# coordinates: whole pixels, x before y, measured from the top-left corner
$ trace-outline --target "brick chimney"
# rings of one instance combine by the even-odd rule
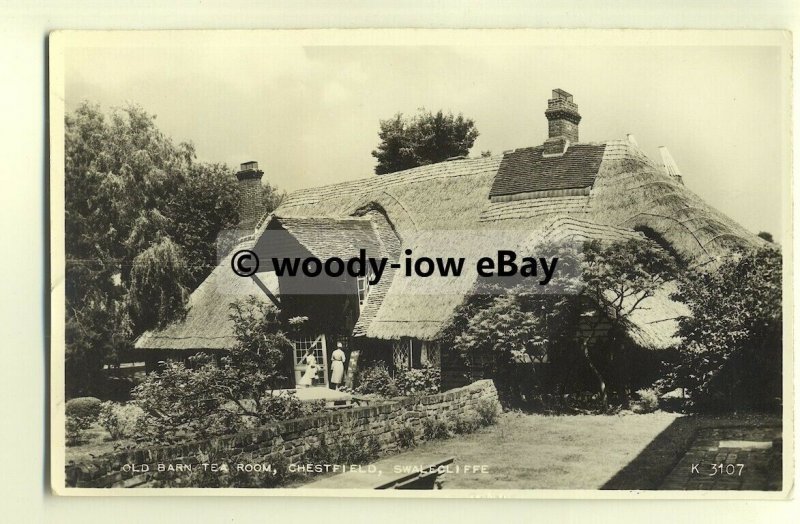
[[[579,141],[579,125],[581,117],[578,111],[578,107],[573,101],[573,96],[569,93],[560,89],[556,89],[552,91],[552,97],[548,102],[548,107],[545,113],[548,123],[549,139],[564,137],[571,143],[575,143]]]
[[[261,179],[264,172],[258,169],[258,163],[254,161],[250,161],[241,164],[240,169],[236,174],[237,179],[239,183],[240,197],[240,208],[239,212],[240,220],[238,227],[240,229],[249,229],[254,228],[264,211],[262,199]]]

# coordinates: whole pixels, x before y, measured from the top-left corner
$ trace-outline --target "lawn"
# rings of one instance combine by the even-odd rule
[[[779,420],[761,416],[691,417],[661,412],[649,414],[550,416],[510,412],[502,415],[496,425],[482,429],[473,434],[424,443],[407,452],[385,458],[373,463],[384,475],[357,475],[329,477],[305,486],[311,488],[367,487],[398,473],[397,469],[414,465],[422,467],[452,456],[460,471],[451,471],[442,477],[442,488],[450,489],[656,489],[686,452],[699,428],[738,425],[779,424]]]
[[[67,465],[71,461],[79,462],[88,461],[98,456],[114,452],[120,449],[134,445],[133,441],[124,440],[120,441],[112,441],[110,435],[105,429],[95,422],[84,433],[80,444],[72,446],[67,446],[65,450],[65,457]]]
[[[398,468],[423,467],[452,456],[458,469],[441,477],[443,489],[658,489],[667,476],[684,456],[700,430],[711,428],[739,428],[747,433],[748,428],[780,427],[780,417],[765,415],[687,416],[671,413],[552,416],[507,412],[500,417],[496,425],[483,428],[471,434],[423,443],[406,452],[386,457],[373,463],[383,475],[326,476],[314,482],[298,479],[288,487],[327,488],[369,488],[399,474]],[[109,441],[107,432],[96,424],[86,432],[84,444],[65,448],[67,461],[81,461],[113,451],[125,443]],[[780,484],[780,478],[769,482]]]

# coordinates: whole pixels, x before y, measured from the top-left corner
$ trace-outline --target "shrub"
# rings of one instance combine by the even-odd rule
[[[481,426],[477,416],[471,415],[467,415],[465,416],[459,416],[452,422],[452,431],[456,434],[468,434],[473,432]]]
[[[399,394],[403,395],[430,394],[439,393],[441,385],[441,375],[439,367],[428,366],[418,369],[403,370],[396,375],[396,383]]]
[[[659,396],[657,391],[652,388],[645,388],[636,392],[640,400],[633,405],[633,410],[639,413],[651,413],[655,411],[659,408]]]
[[[100,399],[93,397],[78,397],[67,401],[65,407],[65,412],[68,417],[72,416],[81,419],[89,420],[90,423],[95,421],[100,413],[101,405]]]
[[[144,411],[134,403],[121,404],[110,401],[102,402],[98,418],[98,422],[108,431],[114,441],[127,438],[132,438],[137,435],[137,430],[140,420],[144,416]]]
[[[478,423],[482,426],[487,426],[495,424],[497,422],[500,412],[500,407],[496,400],[482,399],[478,401],[476,407]]]
[[[294,393],[289,394],[271,395],[261,399],[261,415],[271,421],[278,421],[289,420],[309,416],[320,412],[325,409],[325,401],[321,400],[310,402],[304,402],[298,399]]]
[[[266,395],[260,401],[259,407],[256,409],[252,400],[246,399],[239,402],[248,412],[258,413],[257,416],[246,413],[235,403],[224,404],[212,412],[197,410],[204,415],[195,419],[190,418],[180,411],[169,412],[157,411],[148,404],[144,404],[149,408],[138,420],[135,432],[138,439],[147,443],[160,444],[171,444],[198,437],[203,438],[236,433],[254,428],[264,423],[301,418],[315,414],[325,409],[325,401],[302,402],[294,394]],[[143,401],[147,403],[147,397],[139,396]]]
[[[413,428],[408,425],[403,426],[403,427],[396,431],[396,439],[400,448],[409,448],[413,447],[416,443],[416,437]]]
[[[448,438],[450,435],[448,427],[446,423],[433,417],[428,417],[423,420],[423,435],[426,440],[435,440]]]
[[[73,446],[81,443],[83,439],[84,433],[91,425],[94,421],[90,418],[85,416],[67,415],[65,426],[65,438],[67,446]]]
[[[391,376],[385,364],[379,363],[360,372],[358,376],[358,384],[355,389],[357,393],[364,394],[378,394],[385,397],[393,397],[398,395],[398,388],[395,381]]]

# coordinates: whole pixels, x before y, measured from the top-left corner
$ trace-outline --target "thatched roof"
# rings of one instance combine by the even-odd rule
[[[230,265],[230,257],[226,257],[190,296],[187,306],[187,313],[183,319],[168,326],[164,329],[149,331],[140,336],[135,345],[138,349],[215,350],[231,348],[236,342],[233,332],[233,323],[229,317],[231,312],[230,304],[238,300],[252,295],[266,302],[270,300],[261,285],[277,296],[279,292],[277,278],[273,272],[259,272],[252,278],[243,278],[234,274]],[[238,249],[251,246],[237,246]]]
[[[453,160],[381,176],[370,175],[362,179],[292,192],[269,220],[264,220],[253,237],[260,238],[276,219],[290,231],[293,219],[297,225],[308,219],[372,221],[383,253],[397,253],[409,247],[419,256],[467,256],[469,261],[461,278],[409,277],[387,274],[370,295],[353,335],[387,339],[414,337],[425,340],[436,339],[475,284],[474,256],[491,256],[498,248],[513,249],[509,244],[532,236],[544,240],[626,239],[635,236],[647,236],[692,264],[713,264],[730,253],[733,247],[759,244],[760,239],[702,201],[676,177],[671,176],[626,139],[595,144],[571,144],[564,156],[542,159],[542,148],[527,148],[492,157]],[[675,318],[685,311],[669,299],[668,289],[650,301],[649,308],[634,317],[634,337],[642,346],[662,347],[674,342]],[[136,347],[150,347],[151,333],[138,342]],[[216,273],[232,273],[222,265],[209,279],[223,278]],[[553,171],[559,174],[556,181],[547,178]],[[190,326],[178,330],[190,335]],[[521,176],[520,180],[509,180],[508,176]],[[201,300],[192,295],[196,307]]]

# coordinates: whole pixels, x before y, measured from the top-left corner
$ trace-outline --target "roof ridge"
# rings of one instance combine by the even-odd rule
[[[323,221],[346,221],[371,222],[369,218],[365,217],[348,215],[344,216],[340,215],[328,215],[306,216],[291,216],[293,215],[285,216],[275,215],[275,218],[281,221],[288,220],[300,220]]]

